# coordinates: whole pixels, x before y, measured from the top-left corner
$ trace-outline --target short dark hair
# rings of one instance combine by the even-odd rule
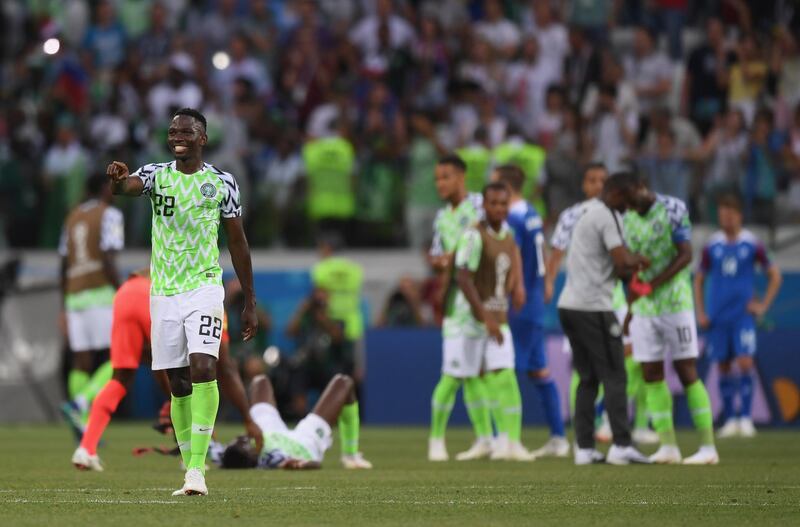
[[[601,85],[601,86],[599,91],[601,95],[606,95],[613,98],[617,98],[617,87],[613,84],[608,83]]]
[[[457,169],[461,172],[466,172],[467,166],[463,159],[456,154],[451,153],[444,156],[439,159],[437,163],[439,165],[448,165],[453,167]]]
[[[241,444],[233,443],[228,446],[223,452],[221,459],[221,468],[230,469],[238,469],[253,468],[255,465],[253,457],[249,454]]]
[[[582,173],[584,179],[590,170],[602,170],[607,171],[606,166],[601,162],[592,162],[585,165]]]
[[[722,208],[722,207],[734,209],[742,213],[742,201],[739,195],[733,192],[728,192],[723,194],[718,197],[717,202],[718,207]]]
[[[525,175],[521,168],[516,165],[509,164],[498,166],[495,170],[497,171],[500,181],[510,187],[513,191],[518,193],[521,192],[525,182]]]
[[[195,109],[186,107],[178,110],[173,114],[173,118],[180,116],[188,116],[193,118],[200,122],[203,126],[203,131],[207,130],[207,121],[205,117],[202,113]]]
[[[640,185],[644,184],[644,180],[635,172],[617,172],[609,177],[604,186],[604,192],[615,191],[623,191],[631,189]]]
[[[482,193],[484,198],[486,198],[489,192],[495,191],[504,192],[509,194],[509,189],[504,182],[492,182],[484,186]]]
[[[91,197],[95,197],[99,196],[102,192],[104,188],[109,182],[108,177],[102,174],[94,173],[87,179],[86,184],[86,194]]]

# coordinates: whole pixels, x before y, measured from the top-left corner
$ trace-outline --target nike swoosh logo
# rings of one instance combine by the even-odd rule
[[[211,344],[215,342],[214,340],[210,341],[203,340],[203,344]]]
[[[161,188],[159,189],[163,189],[170,188],[173,186],[171,185],[163,185],[159,187]]]
[[[205,428],[199,427],[198,430],[198,432],[205,432],[211,430],[211,428],[209,427]]]

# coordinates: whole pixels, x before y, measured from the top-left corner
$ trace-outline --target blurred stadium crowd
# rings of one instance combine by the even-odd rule
[[[796,218],[800,212],[800,20],[796,2],[745,0],[574,0],[570,1],[432,0],[7,0],[2,3],[2,61],[0,68],[0,246],[56,247],[64,214],[82,199],[85,178],[116,158],[132,166],[169,159],[164,139],[171,112],[186,105],[205,111],[210,121],[208,161],[235,175],[241,186],[252,246],[308,246],[319,227],[336,228],[355,246],[425,246],[439,201],[432,177],[436,157],[454,149],[469,163],[469,188],[480,190],[493,163],[517,162],[527,173],[529,194],[550,223],[564,207],[580,199],[580,164],[601,160],[613,171],[632,163],[645,171],[655,189],[687,200],[695,221],[712,222],[714,193],[735,188],[746,198],[748,220],[772,226]],[[149,237],[149,207],[144,200],[124,200],[128,246],[145,245]]]

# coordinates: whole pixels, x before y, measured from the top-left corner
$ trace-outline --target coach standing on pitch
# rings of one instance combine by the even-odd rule
[[[600,197],[583,202],[584,211],[574,228],[571,244],[567,256],[567,281],[558,303],[560,321],[573,349],[573,365],[580,377],[576,400],[575,419],[576,446],[574,459],[577,466],[604,461],[605,457],[595,449],[594,438],[595,403],[600,382],[604,385],[606,407],[613,433],[613,444],[605,461],[612,464],[649,463],[648,459],[632,446],[627,410],[626,377],[621,327],[613,311],[612,302],[613,291],[617,278],[628,279],[633,273],[649,264],[645,258],[629,252],[625,247],[620,214],[627,208],[636,179],[632,174],[620,173],[608,178]]]

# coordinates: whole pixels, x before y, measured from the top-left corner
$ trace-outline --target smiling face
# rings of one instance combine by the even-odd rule
[[[199,158],[203,147],[207,144],[207,136],[205,131],[201,122],[191,116],[183,115],[176,115],[169,126],[167,142],[176,160],[183,161],[193,158]]]

